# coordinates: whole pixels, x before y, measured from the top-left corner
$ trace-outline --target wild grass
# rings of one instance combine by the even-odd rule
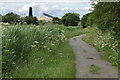
[[[90,70],[90,73],[95,74],[100,74],[101,67],[100,69],[100,67],[93,64],[89,66]]]
[[[70,46],[69,47],[66,41],[64,44],[65,45],[59,46],[53,47],[58,49],[56,50],[55,48],[55,51],[51,53],[46,52],[41,50],[41,51],[39,50],[35,52],[36,51],[32,52],[35,54],[31,54],[31,56],[28,61],[27,66],[26,64],[21,67],[22,66],[18,67],[18,69],[12,72],[14,73],[13,76],[13,77],[18,78],[20,77],[25,78],[74,78],[75,76],[75,65],[74,61],[75,59],[74,55]]]
[[[54,25],[51,23],[49,23],[45,25],[37,25],[39,26],[33,25],[2,25],[2,29],[3,33],[2,38],[2,54],[3,58],[2,65],[3,77],[22,78],[75,78],[75,57],[73,53],[72,49],[69,45],[67,41],[67,39],[73,36],[79,35],[83,33],[82,30],[83,29],[79,27],[81,26],[72,26],[66,27],[62,25]]]
[[[109,33],[111,32],[107,32],[105,33],[103,32],[96,27],[91,27],[93,28],[88,27],[87,30],[88,28],[88,32],[83,38],[83,40],[93,46],[96,47],[97,50],[99,51],[103,58],[112,63],[113,66],[117,66],[118,68],[118,60],[119,62],[118,55],[119,54],[118,47],[118,42],[120,42],[113,38],[111,34]]]

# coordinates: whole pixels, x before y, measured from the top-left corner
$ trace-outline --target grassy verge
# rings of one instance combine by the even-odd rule
[[[113,66],[118,66],[118,52],[119,54],[118,50],[117,45],[118,47],[118,41],[113,38],[109,32],[105,33],[100,31],[100,30],[95,27],[91,28],[87,28],[89,32],[86,34],[87,35],[83,37],[83,40],[89,44],[95,47],[100,53],[103,57],[103,58],[112,63]]]
[[[70,46],[69,46],[67,42],[66,41],[63,45],[59,46],[59,45],[54,47],[54,51],[52,52],[48,52],[41,50],[37,50],[32,52],[31,56],[29,58],[28,63],[18,67],[17,70],[13,71],[13,77],[16,78],[21,78],[19,77],[24,78],[74,78],[75,76],[75,65],[74,60],[75,62],[75,57]]]
[[[73,53],[72,49],[69,45],[67,41],[68,38],[84,33],[80,27],[78,26],[72,26],[66,27],[62,25],[59,25],[47,24],[42,26],[28,25],[3,25],[3,29],[2,27],[3,33],[3,61],[2,65],[3,73],[3,77],[23,78],[75,78],[75,57]]]

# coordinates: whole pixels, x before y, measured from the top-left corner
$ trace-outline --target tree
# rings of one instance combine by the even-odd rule
[[[94,15],[92,13],[88,16],[86,25],[92,27],[94,25],[95,21]]]
[[[91,25],[96,24],[96,26],[104,32],[105,32],[109,31],[114,37],[116,39],[119,41],[120,41],[120,25],[119,27],[120,18],[119,20],[120,13],[119,15],[120,11],[120,2],[108,2],[110,3],[104,2],[99,2],[98,4],[94,4],[93,2],[92,7],[93,5],[94,9],[92,13],[92,17],[94,17],[94,22],[90,24],[93,24]],[[118,44],[119,49],[118,47],[119,50],[120,48],[120,42]],[[91,15],[90,15],[88,19],[89,19]],[[94,0],[90,0],[93,1],[94,3]]]
[[[0,22],[2,22],[2,15],[0,13]]]
[[[91,13],[89,13],[85,15],[84,14],[81,20],[81,25],[84,27],[82,28],[86,28],[88,25],[87,21],[88,23],[88,18]]]
[[[19,15],[12,12],[7,14],[3,16],[2,15],[2,20],[3,22],[14,23],[18,23],[20,19],[20,16]]]
[[[62,18],[62,23],[66,26],[77,26],[80,20],[79,16],[81,16],[79,14],[75,13],[69,13],[65,14]]]
[[[56,24],[61,24],[61,21],[58,17],[54,17],[53,19],[53,23]]]
[[[28,24],[38,24],[38,21],[36,17],[34,17],[28,16],[29,17],[25,17],[24,23],[25,22]]]
[[[119,10],[120,6],[120,2],[115,2],[117,3],[113,2],[108,2],[110,3],[103,2],[99,2],[99,3],[95,5],[94,3],[94,9],[93,14],[95,18],[95,23],[98,27],[100,29],[103,31],[110,30],[108,31],[113,31],[113,28],[115,27],[114,25],[113,27],[114,23],[115,25],[118,20],[118,13],[120,12],[118,12],[120,9]]]

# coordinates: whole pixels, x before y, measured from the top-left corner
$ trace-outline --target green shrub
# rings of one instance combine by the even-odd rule
[[[96,48],[101,54],[103,58],[112,63],[112,65],[120,67],[118,66],[119,64],[120,58],[117,57],[119,57],[119,53],[118,49],[120,49],[116,46],[118,46],[119,41],[114,38],[113,35],[112,36],[110,32],[107,32],[103,33],[100,29],[96,27],[91,27],[93,28],[87,28],[89,29],[89,33],[85,34],[87,35],[83,37],[83,40],[90,44],[91,45],[95,47],[96,47]]]
[[[61,21],[58,17],[54,17],[53,19],[53,23],[56,24],[61,24]]]
[[[20,16],[19,15],[12,12],[7,14],[3,16],[2,17],[2,22],[7,22],[12,24],[13,23],[18,23],[20,19]]]
[[[2,22],[2,15],[0,13],[0,22]]]
[[[39,20],[38,23],[42,25],[45,25],[46,21],[44,20]]]
[[[24,22],[26,22],[28,24],[38,24],[38,21],[36,17],[34,17],[28,16],[30,17],[26,17]]]
[[[89,13],[85,15],[84,14],[81,20],[81,26],[82,24],[83,28],[86,28],[87,27],[89,23],[91,24],[91,22],[89,22],[88,24],[88,17],[89,17],[91,13]],[[90,26],[90,25],[89,24],[89,26]]]
[[[74,13],[68,13],[66,14],[62,17],[62,23],[66,26],[77,26],[80,20],[79,16],[81,15]]]

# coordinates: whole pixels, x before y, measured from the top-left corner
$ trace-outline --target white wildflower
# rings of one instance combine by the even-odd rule
[[[14,65],[15,63],[16,62],[11,63]]]
[[[51,45],[53,46],[56,45],[52,43]]]
[[[63,33],[66,31],[62,30]]]
[[[52,50],[49,50],[49,52],[52,52]]]
[[[40,44],[45,44],[43,42]]]
[[[38,41],[34,41],[33,43],[38,44],[39,42]]]
[[[47,48],[47,46],[42,47],[45,48]]]
[[[31,45],[32,48],[36,47],[36,45]]]
[[[62,55],[64,53],[59,53],[59,55]]]

